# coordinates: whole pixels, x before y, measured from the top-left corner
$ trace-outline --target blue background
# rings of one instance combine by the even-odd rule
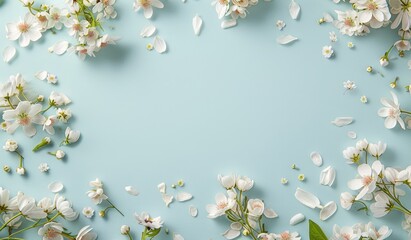
[[[118,19],[107,24],[107,31],[122,38],[119,44],[101,51],[96,58],[83,61],[72,55],[56,56],[47,52],[47,48],[59,40],[72,40],[64,31],[54,35],[48,33],[38,42],[25,49],[18,47],[16,42],[10,42],[4,37],[0,38],[1,49],[8,45],[17,46],[18,56],[11,64],[0,64],[0,77],[5,81],[11,74],[22,73],[34,89],[47,96],[53,89],[67,94],[73,101],[71,108],[75,116],[70,126],[83,132],[80,144],[65,149],[68,157],[61,162],[46,154],[46,149],[33,155],[30,150],[45,134],[39,133],[32,139],[25,138],[20,130],[13,136],[20,144],[26,159],[27,177],[21,177],[16,174],[0,174],[1,185],[15,193],[19,190],[36,197],[52,196],[46,185],[57,180],[66,184],[64,195],[73,201],[75,209],[80,212],[86,205],[98,210],[84,193],[89,189],[88,182],[98,177],[103,180],[108,197],[126,214],[124,218],[112,211],[106,219],[95,216],[91,221],[80,216],[80,223],[74,229],[90,223],[103,239],[126,239],[118,233],[121,225],[130,224],[134,233],[141,230],[133,217],[134,212],[148,211],[154,216],[161,215],[171,233],[180,233],[187,239],[224,239],[221,235],[229,226],[224,219],[214,220],[207,219],[204,205],[214,202],[215,193],[223,191],[216,178],[218,174],[236,174],[250,176],[256,183],[249,197],[263,198],[268,206],[277,211],[280,217],[267,222],[270,231],[279,232],[287,229],[300,232],[304,239],[308,239],[307,221],[296,226],[288,225],[290,217],[299,212],[319,223],[319,212],[301,205],[294,197],[296,186],[317,194],[323,203],[333,200],[339,203],[339,193],[350,190],[345,183],[356,175],[355,167],[346,165],[341,153],[344,148],[355,144],[356,140],[349,139],[346,133],[350,130],[357,131],[358,139],[366,137],[371,143],[380,140],[388,143],[388,149],[383,158],[386,165],[403,167],[409,165],[410,133],[399,129],[389,130],[384,128],[383,119],[377,116],[380,97],[390,97],[389,83],[396,76],[400,76],[399,87],[393,91],[398,94],[403,107],[411,108],[410,95],[404,92],[404,86],[410,84],[409,73],[405,59],[396,59],[388,68],[380,69],[378,59],[397,38],[395,31],[378,30],[363,38],[350,38],[337,34],[340,40],[334,44],[335,57],[329,61],[321,55],[322,46],[331,44],[327,33],[331,31],[339,32],[330,24],[318,25],[317,20],[326,12],[350,7],[344,4],[336,5],[329,1],[298,1],[303,9],[298,21],[291,20],[288,11],[289,1],[262,2],[251,9],[246,20],[240,20],[237,27],[224,31],[209,1],[187,0],[185,4],[179,1],[164,1],[165,9],[155,9],[153,19],[149,21],[132,10],[132,1],[120,1],[116,4]],[[321,225],[330,236],[333,224],[348,225],[372,220],[378,227],[385,223],[395,231],[391,239],[406,239],[407,234],[401,229],[402,215],[394,213],[381,220],[339,207],[337,214]],[[186,184],[183,190],[193,194],[195,199],[185,203],[174,203],[166,209],[156,185],[163,181],[170,185],[180,179],[184,179]],[[157,26],[159,35],[167,41],[169,50],[163,55],[147,51],[144,46],[152,40],[139,38],[139,31],[151,22]],[[6,0],[1,7],[0,25],[18,20],[26,12],[18,1]],[[318,184],[320,170],[330,164],[337,169],[337,179],[332,189]],[[46,70],[60,77],[57,88],[34,79],[34,72]],[[353,116],[356,122],[348,127],[338,128],[329,123],[337,116]],[[275,39],[282,34],[293,34],[301,39],[289,46],[280,46]],[[193,34],[191,22],[197,12],[205,22],[199,38]],[[319,151],[325,160],[321,169],[313,165],[309,157],[310,151]],[[1,150],[0,164],[16,165],[15,156]],[[347,80],[355,81],[359,88],[345,94],[342,83]],[[133,185],[142,193],[137,197],[129,196],[124,190],[125,185]],[[51,168],[49,174],[42,174],[36,169],[40,162],[47,162]],[[369,64],[384,73],[386,78],[365,72]],[[194,220],[188,213],[188,205],[195,205],[199,210],[199,216]],[[279,18],[288,24],[282,32],[274,25]],[[359,101],[361,95],[366,95],[370,102],[364,105]],[[305,173],[306,182],[296,180],[299,173]],[[288,186],[279,184],[282,177],[290,179]],[[0,134],[0,143],[11,137],[6,134]],[[347,41],[354,41],[355,49],[347,48]],[[301,170],[295,171],[290,167],[294,162]],[[5,36],[5,29],[0,27],[0,35]],[[171,239],[171,235],[163,236],[158,239]],[[47,149],[56,150],[56,145]]]

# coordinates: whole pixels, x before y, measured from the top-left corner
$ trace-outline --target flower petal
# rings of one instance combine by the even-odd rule
[[[16,53],[16,48],[15,48],[11,46],[8,46],[4,49],[3,54],[3,61],[7,63],[9,63],[14,57]]]
[[[221,28],[224,29],[230,28],[235,26],[237,25],[237,21],[234,19],[228,19],[230,20],[225,20],[221,22]]]
[[[195,207],[191,205],[190,207],[189,205],[189,212],[192,217],[196,217],[198,214],[198,209]]]
[[[338,117],[330,123],[334,124],[336,126],[340,127],[348,125],[352,123],[353,122],[353,118],[351,117]]]
[[[64,186],[61,182],[53,182],[49,184],[48,187],[49,190],[54,193],[57,193],[63,190]]]
[[[184,192],[179,192],[178,194],[177,192],[176,200],[180,202],[182,202],[187,201],[192,199],[193,197],[190,193]]]
[[[299,213],[295,215],[291,218],[289,223],[291,224],[289,225],[293,225],[292,226],[302,222],[305,220],[305,216],[301,213]]]
[[[46,71],[39,71],[41,72],[37,72],[35,75],[36,78],[40,80],[45,80],[48,74],[48,72]]]
[[[162,194],[162,198],[167,207],[173,202],[174,197],[170,195],[166,194]]]
[[[69,46],[69,43],[66,41],[60,41],[58,42],[52,46],[52,47],[51,51],[58,55],[60,55],[64,54],[67,50]]]
[[[126,192],[130,194],[130,195],[137,196],[139,195],[139,192],[132,186],[126,186],[125,189]]]
[[[310,157],[312,161],[314,164],[315,165],[319,167],[320,166],[323,164],[322,156],[317,152],[312,152],[310,155]]]
[[[337,210],[337,206],[335,202],[334,201],[330,201],[332,202],[329,202],[321,209],[320,214],[320,220],[324,221],[331,217]]]
[[[298,3],[297,3],[293,0],[292,0],[289,6],[289,11],[291,18],[295,20],[296,19],[298,18],[300,11],[300,7]]]
[[[278,217],[278,214],[273,210],[269,208],[265,208],[263,213],[266,218],[270,218],[270,219]]]
[[[295,194],[296,199],[306,206],[311,208],[313,209],[320,206],[320,200],[313,194],[305,191],[299,188],[297,188]]]
[[[229,240],[237,238],[239,235],[240,237],[240,231],[238,230],[230,229],[228,230],[222,234],[223,236],[224,237]]]
[[[158,36],[157,35],[154,39],[154,49],[159,53],[164,53],[167,49],[166,43],[163,39]]]
[[[140,36],[144,38],[151,37],[156,31],[156,27],[153,25],[148,25],[150,26],[146,26],[140,33]]]
[[[297,40],[298,40],[298,38],[294,36],[290,35],[283,35],[277,38],[277,43],[284,45],[287,44],[291,43]]]
[[[356,132],[352,131],[348,131],[347,134],[348,137],[352,139],[356,139],[357,137],[357,136]]]
[[[174,234],[173,236],[173,240],[184,240],[184,237],[182,235],[178,234]]]
[[[163,182],[159,184],[158,185],[157,187],[160,192],[161,193],[165,194],[166,192],[166,184]]]
[[[197,35],[198,36],[201,30],[202,25],[203,21],[199,15],[197,13],[196,16],[193,18],[192,22],[193,28],[195,35]]]

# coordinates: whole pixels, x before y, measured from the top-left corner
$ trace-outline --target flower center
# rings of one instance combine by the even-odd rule
[[[388,116],[391,117],[397,117],[398,115],[398,110],[393,108],[390,108],[388,111]]]
[[[60,234],[58,233],[52,229],[48,229],[47,234],[46,232],[46,237],[49,238],[55,238]]]
[[[346,240],[350,240],[351,238],[352,237],[348,234],[346,233],[342,233],[344,234],[341,234],[342,239]]]
[[[140,3],[143,8],[146,8],[150,6],[151,4],[151,0],[140,0]]]
[[[41,15],[37,17],[38,21],[42,23],[45,23],[47,20],[46,16],[42,15]]]
[[[30,123],[30,118],[27,113],[21,113],[18,115],[19,119],[19,124],[25,126],[29,125]]]
[[[373,178],[371,176],[367,176],[363,178],[363,184],[367,186],[373,181]]]
[[[378,5],[373,1],[369,1],[367,6],[368,10],[377,10],[378,9]]]
[[[72,28],[74,29],[72,30],[79,31],[81,30],[81,25],[79,23],[75,23],[77,24],[74,24]]]
[[[220,202],[217,204],[217,208],[220,210],[224,209],[228,206],[227,202]]]
[[[285,232],[284,232],[280,234],[282,239],[283,240],[290,240],[290,236],[291,237],[289,233]]]
[[[344,22],[345,25],[350,27],[354,27],[355,26],[354,22],[352,18],[346,18]]]
[[[56,21],[58,21],[60,19],[60,15],[57,13],[55,13],[52,15],[52,19]]]
[[[26,23],[22,22],[24,23],[19,23],[18,26],[19,31],[22,33],[28,32],[30,26]]]

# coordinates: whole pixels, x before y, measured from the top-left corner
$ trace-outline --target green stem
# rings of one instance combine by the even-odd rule
[[[409,111],[401,110],[400,109],[401,113],[405,113],[406,114],[411,115],[411,112]]]
[[[10,100],[10,97],[5,97],[6,100],[9,105],[9,107],[11,107],[12,109],[16,109],[15,108],[12,104]]]
[[[16,150],[15,152],[19,157],[19,167],[22,168],[23,166],[23,161],[24,157]]]
[[[56,215],[51,218],[47,221],[40,224],[41,219],[37,221],[37,222],[30,226],[15,232],[14,233],[9,235],[9,236],[5,238],[1,238],[0,240],[7,240],[11,237],[24,232],[37,227],[40,226],[42,226],[48,223],[53,221],[55,219],[60,216],[60,213],[57,213]]]
[[[6,226],[7,228],[8,224],[17,218],[23,215],[22,214],[20,211],[19,213],[15,215],[6,222],[0,227],[0,231],[2,231]]]
[[[49,104],[49,106],[47,108],[40,112],[44,113],[48,111],[48,110],[54,106],[54,104]]]
[[[129,240],[133,240],[133,239],[130,233],[127,233],[127,237],[128,235]]]
[[[109,204],[110,204],[112,208],[116,209],[123,217],[124,215],[112,202],[108,199],[106,199]]]

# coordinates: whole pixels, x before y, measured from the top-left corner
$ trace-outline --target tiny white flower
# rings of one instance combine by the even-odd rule
[[[370,143],[368,147],[368,151],[372,156],[377,158],[377,159],[385,152],[387,145],[388,144],[383,143],[380,141],[376,144]]]
[[[398,121],[399,125],[400,124],[401,128],[405,129],[405,124],[402,118],[401,117],[401,111],[400,106],[398,100],[398,98],[395,93],[391,92],[391,94],[393,98],[393,100],[388,99],[384,98],[381,99],[381,103],[385,106],[378,110],[378,115],[381,117],[386,117],[385,122],[384,124],[386,128],[391,129],[395,127]]]
[[[279,234],[274,234],[275,239],[278,240],[300,240],[301,238],[299,234],[300,233],[294,232],[285,231]]]
[[[336,33],[332,31],[333,32],[329,32],[329,37],[331,42],[337,42],[338,40]]]
[[[348,42],[347,45],[348,48],[354,48],[355,46],[356,45],[352,42]]]
[[[57,76],[53,74],[48,74],[46,78],[48,83],[55,84],[57,83]]]
[[[130,231],[130,227],[127,225],[122,225],[120,229],[120,233],[123,235],[128,235]]]
[[[40,172],[48,172],[49,168],[50,169],[47,163],[41,163],[38,168]]]
[[[64,239],[62,235],[61,234],[64,230],[62,225],[59,223],[54,222],[50,222],[48,223],[47,223],[42,227],[38,230],[38,235],[43,237],[43,240],[62,240]]]
[[[49,101],[51,105],[56,106],[66,105],[70,103],[71,103],[71,101],[65,94],[61,93],[59,93],[52,91],[49,97]]]
[[[247,204],[247,209],[250,216],[256,218],[261,217],[259,216],[263,215],[265,207],[264,208],[264,203],[262,200],[258,199],[249,199],[248,203]]]
[[[55,132],[54,127],[54,126],[57,121],[57,116],[53,115],[51,117],[50,115],[44,123],[43,126],[43,130],[47,132],[49,134],[54,135]]]
[[[89,227],[91,226],[86,226],[81,229],[80,230],[75,239],[76,240],[96,240],[97,238],[97,234],[91,230],[93,229]]]
[[[235,187],[236,181],[236,177],[233,175],[221,176],[223,175],[218,175],[218,179],[220,183],[223,187],[227,189],[231,189],[231,188]]]
[[[153,13],[153,7],[157,8],[161,8],[160,9],[164,7],[164,4],[159,0],[135,0],[134,4],[133,5],[134,10],[137,11],[141,9],[143,9],[144,13],[144,17],[147,19],[149,19],[152,17]]]
[[[163,219],[162,221],[161,217],[152,218],[148,213],[143,212],[140,214],[135,214],[135,217],[139,224],[149,229],[150,230],[159,229],[161,228],[163,224]]]
[[[82,214],[87,218],[92,218],[94,215],[94,209],[90,207],[84,207],[82,211]]]
[[[356,88],[356,86],[355,82],[349,80],[344,82],[343,81],[343,85],[346,90],[352,90]]]
[[[239,176],[241,177],[237,177],[236,184],[237,188],[241,191],[246,191],[250,190],[253,186],[254,185],[254,181],[249,178],[245,176]]]
[[[385,67],[389,65],[389,59],[385,56],[384,56],[380,58],[379,62],[382,67]]]
[[[359,177],[348,182],[348,185],[351,190],[360,190],[359,194],[356,196],[355,200],[363,199],[362,198],[366,195],[364,194],[372,193],[376,188],[376,183],[378,176],[382,169],[382,165],[381,165],[380,161],[375,161],[371,166],[367,164],[363,164],[359,165],[357,170],[358,170]]]
[[[58,160],[59,158],[59,160],[64,158],[65,156],[65,152],[61,150],[57,150],[55,155]]]
[[[357,141],[356,146],[357,149],[361,151],[366,151],[368,147],[368,142],[364,137],[364,139]]]
[[[283,29],[286,25],[284,21],[283,20],[279,20],[276,22],[276,26],[279,30],[283,30]]]
[[[384,216],[391,211],[392,207],[394,206],[392,202],[389,199],[386,194],[382,193],[379,193],[375,195],[375,202],[370,205],[370,209],[373,214],[374,217],[379,218]]]
[[[343,152],[343,154],[344,158],[348,160],[347,163],[349,164],[358,163],[360,159],[360,150],[356,148],[352,147],[347,147]]]
[[[20,175],[25,175],[25,168],[23,167],[19,167],[16,169],[16,173]]]
[[[8,139],[3,147],[3,149],[7,151],[14,152],[16,151],[18,147],[18,143],[15,141],[11,139]]]
[[[367,103],[368,102],[368,98],[364,95],[360,97],[360,101],[363,103]]]
[[[58,108],[57,111],[56,115],[57,119],[64,123],[67,123],[68,121],[72,116],[71,110],[69,109],[64,109]]]
[[[206,206],[206,209],[208,213],[208,218],[216,218],[225,214],[226,211],[234,207],[235,205],[236,204],[234,199],[230,197],[228,197],[221,193],[220,193],[215,196],[215,198],[216,204],[210,204]]]
[[[65,140],[62,142],[66,145],[68,145],[77,142],[80,137],[80,131],[71,130],[71,128],[69,127],[67,127],[65,133]]]
[[[332,46],[324,46],[322,50],[322,53],[324,57],[328,59],[331,58],[334,53]]]

